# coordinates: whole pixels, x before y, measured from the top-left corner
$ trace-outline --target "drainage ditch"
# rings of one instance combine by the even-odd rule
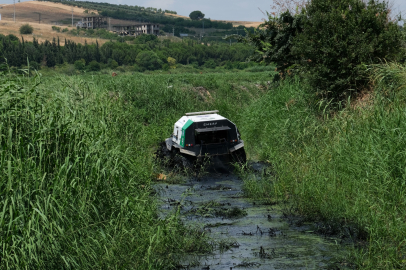
[[[301,223],[300,226],[292,225],[283,213],[281,205],[261,205],[245,197],[242,190],[244,182],[228,168],[217,164],[211,168],[209,172],[199,177],[186,178],[182,183],[172,184],[165,182],[157,183],[155,187],[161,198],[160,213],[162,217],[171,212],[179,210],[183,221],[187,225],[197,225],[203,228],[217,244],[212,254],[186,257],[179,268],[195,270],[200,269],[212,270],[228,269],[349,269],[348,265],[344,260],[347,253],[346,247],[341,244],[341,239],[332,237],[322,236],[315,233],[316,224],[310,223]],[[169,175],[167,180],[171,182]],[[256,163],[257,167],[262,165]]]

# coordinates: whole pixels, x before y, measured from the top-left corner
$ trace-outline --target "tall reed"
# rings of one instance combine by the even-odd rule
[[[300,213],[312,218],[335,222],[344,226],[354,226],[358,233],[352,237],[369,241],[364,248],[354,253],[355,261],[359,267],[367,269],[389,269],[406,267],[406,222],[406,172],[404,168],[406,161],[406,140],[406,113],[404,96],[406,81],[406,75],[404,67],[392,64],[374,67],[375,73],[376,91],[369,94],[370,103],[362,106],[349,106],[341,112],[334,114],[321,113],[322,107],[316,112],[307,105],[305,86],[299,81],[284,82],[279,88],[248,108],[242,121],[247,142],[260,157],[273,163],[277,176],[263,181],[246,181],[247,192],[253,196],[265,198],[269,200],[285,200],[291,197]]]
[[[0,269],[169,269],[174,267],[184,252],[208,252],[211,248],[204,233],[197,229],[188,229],[183,226],[175,213],[163,219],[158,218],[156,197],[152,196],[151,180],[154,171],[153,152],[160,141],[170,135],[175,121],[187,111],[221,109],[224,114],[237,116],[236,106],[246,99],[247,103],[263,91],[253,84],[264,79],[267,74],[245,74],[238,78],[234,75],[162,75],[146,76],[142,75],[113,77],[104,75],[96,76],[68,77],[60,76],[43,78],[39,75],[32,77],[19,77],[7,73],[0,76]],[[195,87],[203,87],[211,92],[211,97],[202,96]],[[240,88],[239,82],[247,87]]]

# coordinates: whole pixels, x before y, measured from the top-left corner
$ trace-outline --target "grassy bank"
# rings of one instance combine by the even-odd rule
[[[135,75],[112,77],[108,75],[33,77],[18,77],[7,73],[0,76],[0,194],[1,198],[0,215],[1,269],[39,268],[44,269],[64,268],[69,269],[171,269],[185,252],[207,252],[211,249],[204,234],[200,230],[185,229],[175,214],[163,220],[158,219],[156,198],[151,195],[151,182],[154,171],[153,153],[159,141],[170,135],[173,123],[184,113],[190,111],[220,109],[224,115],[238,118],[239,112],[235,108],[247,105],[266,91],[267,73],[184,75]]]
[[[185,112],[216,109],[237,124],[251,159],[267,160],[273,164],[276,176],[261,181],[246,179],[244,188],[250,196],[270,201],[290,200],[295,203],[298,213],[313,219],[319,219],[357,228],[357,239],[368,241],[361,250],[353,251],[357,266],[368,269],[405,268],[405,176],[405,171],[402,167],[406,160],[404,136],[406,132],[405,85],[405,72],[401,66],[375,68],[378,79],[375,92],[338,113],[332,114],[323,113],[323,108],[313,108],[309,106],[306,86],[298,80],[285,81],[277,87],[268,84],[269,72],[150,74],[120,74],[116,78],[106,74],[74,76],[55,75],[43,78],[35,76],[29,78],[6,74],[0,76],[0,196],[0,225],[2,253],[0,268],[30,268],[53,269],[61,266],[67,269],[121,268],[126,269],[171,269],[185,253],[200,253],[210,251],[206,236],[198,229],[185,229],[175,214],[163,220],[158,219],[156,197],[151,194],[151,182],[156,169],[152,158],[158,144],[172,132],[173,124]]]
[[[376,91],[353,103],[353,105],[335,114],[323,113],[323,108],[310,109],[307,102],[305,85],[297,81],[286,81],[246,109],[240,125],[250,151],[260,159],[270,161],[273,165],[277,176],[261,181],[246,179],[246,191],[250,196],[272,201],[291,200],[297,208],[299,213],[310,218],[334,222],[343,226],[355,226],[358,233],[354,237],[368,241],[361,250],[354,251],[355,262],[359,267],[367,269],[390,269],[406,267],[406,189],[405,152],[406,142],[404,138],[406,134],[405,83],[406,74],[403,67],[392,67],[391,72],[387,66],[375,69],[375,73],[384,83],[376,84]]]

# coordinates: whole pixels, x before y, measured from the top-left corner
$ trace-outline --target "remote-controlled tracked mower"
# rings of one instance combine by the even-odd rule
[[[233,122],[218,114],[218,111],[207,111],[203,112],[199,112],[187,113],[175,123],[173,133],[171,137],[165,140],[166,149],[172,157],[181,157],[184,166],[190,165],[193,160],[202,160],[206,157],[219,156],[225,156],[230,157],[234,162],[245,163],[246,157],[243,140],[241,140],[240,135],[236,126]]]

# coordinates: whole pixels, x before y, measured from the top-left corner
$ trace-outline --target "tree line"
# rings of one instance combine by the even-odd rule
[[[141,35],[135,39],[135,44],[129,44],[125,42],[116,42],[110,41],[100,46],[97,41],[96,44],[80,44],[66,39],[63,46],[58,38],[40,43],[35,37],[33,41],[19,40],[15,35],[0,35],[0,63],[4,63],[7,61],[8,66],[20,67],[27,65],[27,59],[32,67],[39,69],[42,66],[55,67],[56,65],[66,63],[73,64],[77,61],[81,61],[85,66],[91,64],[94,70],[100,69],[100,64],[116,66],[129,65],[137,67],[140,71],[147,70],[153,70],[167,67],[169,57],[175,59],[177,63],[185,65],[193,65],[197,67],[206,66],[211,68],[221,65],[243,62],[253,53],[253,48],[245,44],[237,43],[232,46],[222,43],[213,43],[209,46],[201,44],[193,40],[185,40],[182,42],[172,42],[169,40],[160,41],[157,37],[150,35]]]

